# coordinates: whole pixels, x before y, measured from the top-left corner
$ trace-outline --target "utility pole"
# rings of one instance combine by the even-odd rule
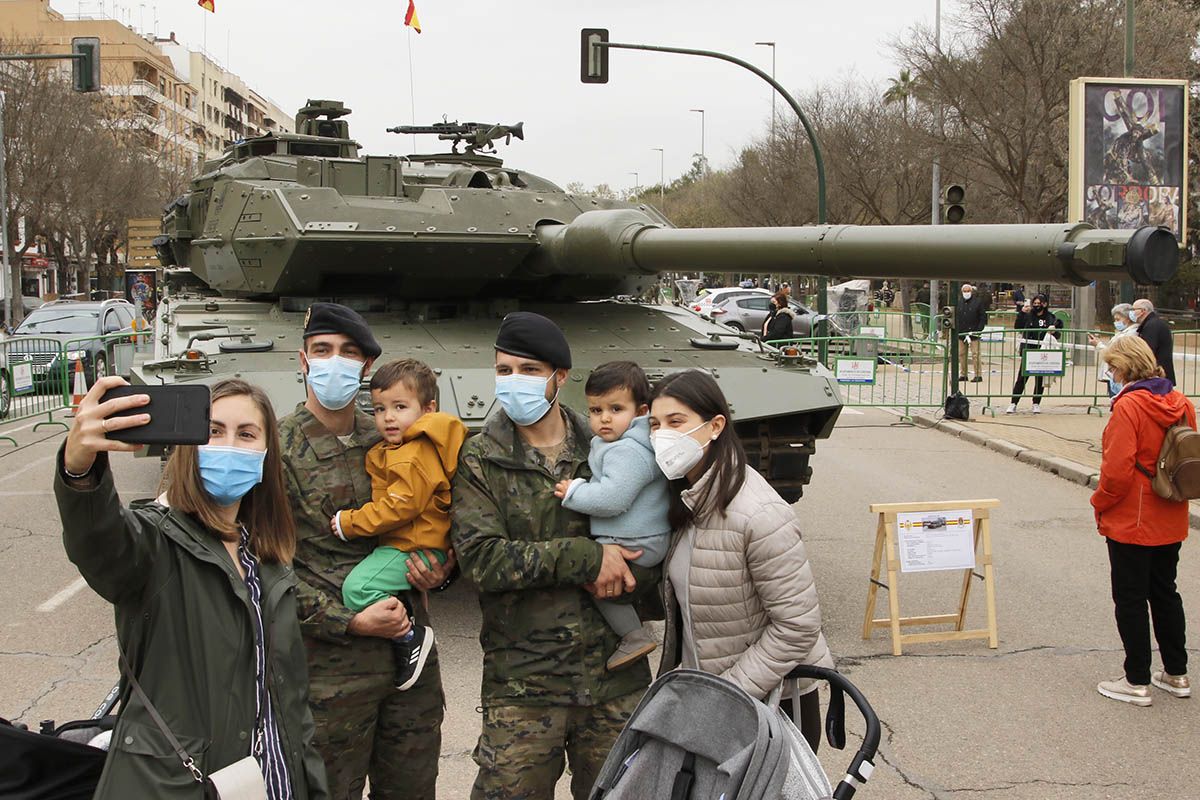
[[[1124,25],[1125,29],[1124,58],[1124,77],[1129,78],[1134,77],[1135,67],[1135,29],[1134,0],[1125,0],[1125,18]],[[1133,282],[1128,280],[1122,280],[1118,286],[1119,298],[1121,302],[1133,303],[1135,290]]]
[[[8,234],[7,193],[4,128],[5,94],[0,90],[0,247],[2,251],[3,278],[0,282],[0,298],[4,303],[5,323],[12,327],[15,323],[13,293]]]
[[[634,192],[634,196],[636,197],[640,196],[640,182],[639,173],[635,171],[632,171],[627,174],[633,175],[635,179]]]
[[[705,109],[690,109],[691,112],[695,112],[700,114],[701,122],[701,149],[700,151],[702,175],[707,173],[708,170],[705,152]]]
[[[931,224],[936,225],[940,224],[941,187],[940,172],[940,158],[935,156],[932,166],[931,204],[932,208],[931,219]],[[934,328],[934,323],[939,307],[939,286],[937,280],[930,280],[930,308],[926,332],[929,339],[935,339],[937,334]],[[935,9],[935,46],[939,59],[941,55],[941,0],[936,0]],[[939,123],[941,122],[941,109],[939,105],[938,113]]]
[[[776,69],[776,42],[772,41],[767,41],[763,42],[755,42],[756,46],[766,46],[771,48],[771,78],[775,81]],[[772,114],[771,121],[771,144],[773,150],[775,142],[776,116],[776,92],[772,90],[771,95],[771,110]]]
[[[666,212],[665,205],[665,161],[664,148],[660,147],[655,147],[651,150],[659,152],[660,156],[660,212],[665,216]]]

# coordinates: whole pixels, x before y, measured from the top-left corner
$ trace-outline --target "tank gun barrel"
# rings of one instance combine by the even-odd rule
[[[995,225],[893,226],[824,225],[807,227],[678,229],[662,227],[635,210],[601,210],[585,212],[567,225],[547,224],[537,228],[542,246],[534,261],[543,274],[629,274],[684,271],[791,273],[870,278],[920,278],[1049,282],[1085,285],[1093,280],[1130,279],[1143,284],[1159,284],[1173,277],[1179,265],[1180,251],[1174,235],[1164,228],[1144,227],[1134,230],[1095,229],[1084,223]]]

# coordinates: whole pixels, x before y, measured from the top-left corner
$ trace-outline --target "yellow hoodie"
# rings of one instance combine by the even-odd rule
[[[365,467],[372,480],[372,502],[358,509],[340,511],[335,518],[342,538],[379,536],[378,545],[390,546],[406,552],[422,549],[448,550],[449,546],[450,483],[457,466],[459,451],[468,434],[465,425],[454,415],[433,411],[418,418],[404,434],[401,444],[377,443],[367,454]]]

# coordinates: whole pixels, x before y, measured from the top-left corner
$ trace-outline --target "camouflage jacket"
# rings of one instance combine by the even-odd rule
[[[366,452],[381,439],[370,416],[357,410],[349,447],[344,445],[302,403],[279,423],[285,482],[296,526],[297,542],[294,567],[298,580],[298,612],[313,675],[360,675],[392,672],[391,646],[384,638],[351,636],[346,629],[354,613],[343,605],[341,587],[346,575],[377,546],[375,538],[363,537],[344,542],[330,532],[330,518],[339,510],[358,508],[371,501],[371,480],[365,468]],[[425,616],[422,604],[416,603],[416,617]]]
[[[587,462],[590,435],[584,417],[564,408],[568,432],[566,445],[557,463],[550,465],[539,451],[523,442],[512,422],[500,410],[489,419],[482,432],[465,444],[452,488],[451,537],[465,575],[479,587],[482,622],[480,637],[484,658],[481,696],[484,704],[594,705],[646,688],[650,670],[645,660],[617,672],[607,672],[604,664],[619,642],[581,585],[595,579],[601,566],[602,547],[589,537],[588,517],[564,508],[553,493],[555,483],[562,478],[590,477]]]

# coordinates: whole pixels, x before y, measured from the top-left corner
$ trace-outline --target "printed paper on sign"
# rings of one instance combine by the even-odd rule
[[[840,383],[874,384],[875,380],[875,374],[876,362],[874,358],[837,357],[834,365],[835,379]]]
[[[975,552],[973,514],[972,509],[955,509],[957,510],[897,513],[897,538],[902,572],[934,571],[960,569],[973,569],[975,565]]]
[[[14,394],[22,394],[32,392],[34,388],[32,363],[28,362],[21,362],[14,365],[12,369],[12,390]]]
[[[1045,350],[1031,349],[1024,352],[1022,365],[1023,373],[1027,375],[1056,376],[1062,376],[1065,372],[1065,350],[1057,349]]]

